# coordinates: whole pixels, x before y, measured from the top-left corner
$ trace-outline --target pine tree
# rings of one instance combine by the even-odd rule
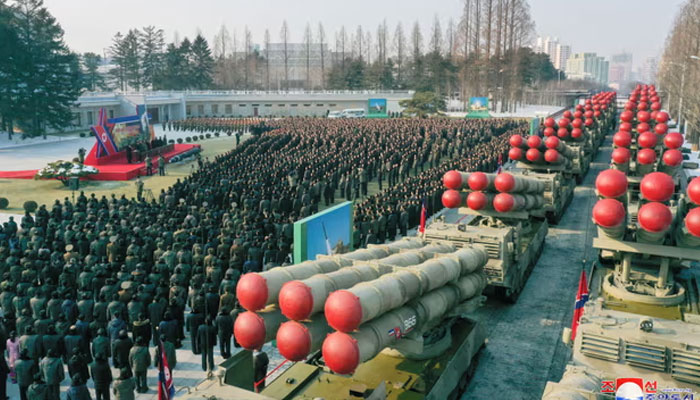
[[[95,91],[101,89],[105,89],[105,83],[104,78],[98,71],[99,66],[102,61],[102,57],[100,55],[89,52],[82,55],[83,77],[83,87],[89,91]]]
[[[131,29],[124,38],[123,42],[125,79],[127,84],[138,91],[143,86],[141,65],[142,61],[139,46],[139,33],[136,29]]]
[[[123,35],[118,31],[112,39],[112,44],[110,47],[110,54],[112,58],[112,62],[115,66],[115,68],[111,69],[109,73],[117,88],[123,91],[126,90],[126,49]]]
[[[142,85],[146,88],[153,88],[155,79],[159,74],[163,67],[163,62],[164,34],[162,29],[157,29],[153,26],[148,26],[143,28],[139,34],[142,65]]]
[[[198,34],[192,44],[191,49],[192,60],[191,79],[193,87],[199,89],[206,89],[211,88],[213,81],[212,75],[213,73],[213,58],[208,44],[205,38]]]
[[[167,46],[166,52],[163,57],[163,61],[164,67],[156,76],[154,84],[154,89],[175,90],[184,88],[183,82],[180,78],[180,73],[187,63],[181,52],[179,47],[172,43]]]
[[[20,82],[18,81],[19,73],[19,67],[25,63],[24,59],[26,50],[19,39],[16,23],[13,22],[15,15],[11,9],[4,0],[0,0],[0,52],[3,56],[0,59],[0,98],[0,131],[7,131],[11,140],[17,111],[16,102],[16,90]]]
[[[172,82],[176,89],[190,89],[194,87],[194,82],[193,78],[194,72],[194,60],[192,50],[192,44],[186,36],[180,44],[178,49],[179,57],[181,62],[180,69],[173,71],[173,77],[178,81]]]
[[[63,30],[54,18],[44,6],[42,0],[16,0],[12,8],[15,18],[10,22],[16,25],[19,40],[22,44],[24,54],[18,68],[16,78],[18,82],[15,101],[16,110],[15,118],[26,136],[46,135],[47,128],[62,129],[70,125],[73,118],[71,107],[77,99],[80,93],[81,74],[78,56],[69,51],[63,40]]]

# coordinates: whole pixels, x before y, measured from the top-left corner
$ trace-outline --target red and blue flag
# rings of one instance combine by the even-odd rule
[[[583,314],[584,310],[584,306],[589,298],[589,293],[586,276],[585,270],[582,270],[580,277],[575,303],[575,307],[574,312],[571,329],[571,341],[575,340],[576,333],[579,323],[580,319]]]
[[[170,400],[174,398],[175,392],[170,368],[169,367],[163,344],[159,342],[160,350],[160,358],[161,356],[160,364],[158,394],[158,400]]]

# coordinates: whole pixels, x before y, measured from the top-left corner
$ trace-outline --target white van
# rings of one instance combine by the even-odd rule
[[[366,111],[363,109],[346,109],[341,112],[341,117],[344,118],[365,118],[366,116]]]
[[[330,111],[328,114],[327,118],[332,119],[342,118],[342,112],[340,111]]]

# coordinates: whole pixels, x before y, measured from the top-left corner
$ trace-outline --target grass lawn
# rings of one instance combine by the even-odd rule
[[[10,203],[8,209],[0,210],[3,212],[19,214],[25,213],[22,207],[25,201],[34,200],[40,205],[45,203],[49,209],[56,199],[63,199],[72,196],[72,191],[57,180],[0,179],[0,196],[8,199]],[[156,175],[149,177],[142,177],[144,184],[144,189],[150,189],[156,198],[162,189],[171,186],[177,179],[189,175],[194,167],[196,168],[196,161],[187,162],[166,166],[166,176],[160,177]],[[81,188],[89,198],[90,193],[95,193],[98,198],[104,195],[109,197],[113,192],[119,197],[123,194],[130,198],[136,196],[135,180],[127,181],[91,181],[81,181]],[[235,137],[220,137],[197,142],[202,145],[202,156],[212,159],[217,155],[227,152],[235,147]],[[249,136],[242,136],[242,140],[246,140]],[[79,192],[74,193],[78,196]],[[154,169],[157,174],[157,168]]]

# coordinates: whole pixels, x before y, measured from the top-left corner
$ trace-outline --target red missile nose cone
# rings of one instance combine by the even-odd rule
[[[443,183],[446,188],[456,190],[461,188],[462,184],[462,175],[458,171],[452,170],[445,173],[443,177]]]
[[[265,342],[266,330],[263,318],[253,312],[247,311],[238,315],[234,324],[234,335],[238,343],[244,348],[250,350],[260,349]]]
[[[299,281],[291,281],[284,284],[281,289],[279,295],[279,304],[281,312],[288,318],[292,320],[303,320],[308,318],[312,311],[313,305],[313,297],[310,288],[305,284]]]
[[[571,137],[577,139],[583,136],[583,132],[582,130],[578,128],[574,128],[571,133]]]
[[[508,155],[510,159],[514,161],[518,161],[522,159],[523,155],[523,152],[521,148],[516,147],[512,147],[509,151]]]
[[[677,167],[682,163],[683,159],[682,153],[676,149],[671,149],[664,152],[662,158],[664,164],[670,167]]]
[[[631,122],[634,118],[634,114],[630,111],[623,111],[620,115],[620,119],[624,122]]]
[[[581,119],[577,118],[572,121],[572,126],[575,128],[581,128],[583,125],[583,121]]]
[[[571,119],[573,115],[571,111],[569,110],[568,110],[564,112],[563,115],[564,118]]]
[[[649,148],[645,148],[638,151],[637,156],[637,160],[640,164],[644,165],[648,165],[654,163],[656,160],[656,154],[654,150]]]
[[[616,133],[615,133],[613,137],[613,141],[616,146],[621,147],[629,147],[631,143],[631,135],[629,132],[625,131],[620,131]]]
[[[542,139],[538,136],[534,135],[529,137],[528,137],[527,141],[528,147],[533,148],[539,148],[542,143]]]
[[[548,127],[553,128],[556,124],[556,122],[553,117],[552,119],[551,117],[549,118],[547,118],[544,122],[545,127]]]
[[[626,122],[624,122],[619,125],[619,129],[620,131],[631,132],[632,128],[631,124]]]
[[[670,226],[673,217],[668,207],[663,204],[656,202],[645,203],[639,210],[638,217],[639,223],[644,230],[651,232],[661,232],[665,230]]]
[[[546,127],[543,131],[544,136],[546,137],[550,137],[555,135],[555,131],[554,128],[548,127]]]
[[[646,111],[639,111],[637,114],[637,119],[639,122],[643,122],[645,123],[650,121],[651,117],[650,118],[650,113]]]
[[[558,162],[559,158],[559,154],[557,150],[551,149],[547,149],[549,150],[545,151],[544,157],[547,162],[552,163]]]
[[[620,225],[625,220],[625,210],[622,203],[614,199],[602,199],[597,202],[593,208],[593,212],[592,213],[595,223],[603,227],[610,228]]]
[[[687,187],[687,194],[690,200],[696,205],[700,205],[700,177],[696,177],[691,180]]]
[[[334,332],[327,336],[322,345],[322,354],[326,364],[333,372],[340,374],[350,374],[358,367],[360,354],[359,347],[356,340],[349,335],[341,332]]]
[[[242,307],[249,311],[257,311],[262,309],[267,305],[268,293],[268,289],[266,281],[262,276],[257,273],[249,273],[242,276],[237,284],[236,293],[238,300]]]
[[[641,133],[638,137],[637,141],[640,146],[646,148],[651,148],[655,146],[656,146],[657,139],[656,135],[648,131]]]
[[[664,144],[667,148],[672,149],[676,149],[680,148],[683,144],[684,140],[682,135],[678,132],[672,132],[667,134],[664,138]]]
[[[545,144],[547,148],[551,149],[555,149],[559,146],[560,142],[560,140],[558,137],[552,136],[553,137],[549,137],[545,140]]]
[[[648,123],[639,123],[636,128],[638,133],[641,133],[650,131],[650,127]]]
[[[360,303],[360,299],[352,293],[346,290],[339,290],[330,294],[326,301],[324,309],[325,316],[329,325],[335,329],[344,332],[350,332],[356,329],[360,324],[362,320],[362,307]]]
[[[662,172],[653,172],[644,176],[640,184],[640,190],[645,200],[660,202],[665,202],[671,198],[675,190],[675,185],[673,179],[668,175]]]
[[[529,161],[534,162],[538,161],[540,159],[541,155],[540,151],[538,149],[530,148],[532,149],[528,149],[526,153],[526,157]]]
[[[442,196],[442,203],[444,207],[452,209],[459,207],[462,201],[460,192],[453,190],[446,190]]]
[[[510,145],[514,147],[520,147],[523,145],[523,141],[524,141],[521,135],[512,135],[509,140]]]
[[[496,189],[500,192],[508,192],[512,191],[515,186],[515,180],[513,176],[509,173],[504,172],[497,175],[494,181],[494,185]]]
[[[664,111],[659,111],[656,116],[656,122],[661,123],[666,123],[670,118],[668,113]]]
[[[277,346],[280,354],[287,359],[293,361],[300,361],[304,360],[311,350],[311,336],[306,327],[301,323],[294,321],[287,321],[280,325],[276,336]]]
[[[616,198],[622,195],[627,191],[628,183],[626,175],[622,172],[618,170],[609,169],[603,171],[597,176],[595,184],[597,190],[602,196]]]
[[[668,128],[667,124],[663,123],[657,123],[654,128],[654,132],[658,135],[663,135],[667,133],[668,129]]]
[[[570,122],[568,118],[561,118],[558,122],[558,126],[561,128],[566,128],[569,126]]]
[[[508,212],[512,210],[514,206],[515,202],[513,196],[507,193],[499,193],[494,197],[493,202],[493,206],[496,211],[501,212]]]
[[[619,148],[614,149],[612,153],[612,161],[618,164],[624,164],[630,161],[630,152],[627,148],[621,147],[617,147]]]
[[[474,172],[469,175],[468,180],[468,185],[471,190],[478,191],[486,189],[488,186],[488,178],[486,174],[482,172]]]
[[[486,205],[488,201],[488,197],[482,192],[470,192],[467,198],[467,204],[470,209],[475,210],[479,210],[483,209]]]
[[[557,135],[558,137],[563,139],[568,137],[569,136],[569,132],[568,129],[564,128],[559,128],[557,132]]]
[[[700,237],[700,208],[695,208],[690,210],[686,216],[684,221],[685,225],[688,230],[693,236]]]

